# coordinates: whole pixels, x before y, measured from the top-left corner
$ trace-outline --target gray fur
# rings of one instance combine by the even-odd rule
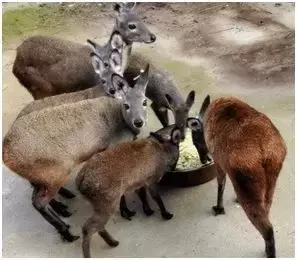
[[[190,92],[186,100],[182,96],[179,90],[177,85],[172,77],[166,72],[159,68],[155,66],[151,65],[149,77],[149,81],[146,92],[146,96],[152,101],[152,107],[157,116],[161,122],[163,126],[167,126],[169,124],[168,119],[167,108],[173,112],[175,118],[175,122],[182,130],[182,140],[185,136],[185,131],[187,123],[188,114],[190,109],[194,102],[195,98],[195,92],[193,91]],[[129,64],[127,68],[124,73],[125,79],[131,84],[135,78],[139,73],[139,68],[143,68],[148,61],[146,58],[138,53],[134,53],[129,58]]]
[[[32,95],[34,99],[40,99],[49,96],[82,90],[94,86],[100,82],[100,77],[94,72],[90,58],[90,53],[94,50],[88,46],[52,37],[44,36],[34,36],[25,40],[17,49],[16,59],[13,66],[13,72],[20,82]],[[116,22],[113,31],[117,31],[123,36],[124,44],[123,52],[130,53],[132,46],[132,42],[141,42],[150,43],[154,40],[149,40],[153,35],[146,27],[141,20],[134,14],[129,6],[121,5],[117,12]],[[136,30],[128,29],[131,23],[137,25]],[[104,51],[109,46],[110,40],[103,48]],[[125,67],[126,61],[123,61]]]
[[[61,233],[63,237],[70,242],[77,238],[68,232],[69,227],[57,216],[48,211],[47,205],[67,180],[69,174],[76,166],[90,158],[94,154],[104,150],[111,145],[112,141],[125,133],[127,138],[131,139],[138,134],[143,126],[139,127],[135,127],[135,119],[143,118],[145,121],[147,117],[146,106],[143,106],[144,93],[147,82],[148,69],[139,79],[133,88],[129,87],[127,91],[127,95],[120,100],[107,97],[102,97],[84,100],[73,103],[64,104],[57,106],[49,107],[34,111],[25,115],[18,117],[6,135],[3,142],[3,162],[10,169],[27,180],[34,185],[34,190],[32,198],[33,205],[45,218],[50,223]],[[128,101],[131,105],[131,108],[139,113],[128,113],[124,106]],[[119,74],[113,76],[114,82],[118,82]]]

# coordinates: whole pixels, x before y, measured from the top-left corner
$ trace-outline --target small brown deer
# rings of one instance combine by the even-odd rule
[[[85,223],[82,230],[83,234],[83,242],[82,247],[84,257],[90,257],[90,241],[92,236],[96,231],[102,237],[109,246],[114,247],[120,244],[106,231],[105,226],[109,219],[114,213],[120,203],[123,193],[132,192],[144,186],[147,186],[153,198],[158,204],[161,210],[164,219],[170,219],[174,216],[166,210],[161,198],[153,184],[157,183],[161,179],[163,175],[176,161],[179,155],[179,143],[181,139],[181,130],[175,125],[171,125],[154,133],[151,133],[149,138],[122,143],[96,154],[87,161],[76,177],[76,185],[78,189],[93,206],[94,213]]]
[[[199,131],[204,130],[205,141],[217,167],[218,194],[217,201],[217,205],[213,207],[215,215],[221,214],[225,213],[223,205],[223,195],[226,179],[226,174],[228,174],[234,187],[239,202],[250,220],[260,233],[265,241],[266,251],[267,257],[276,257],[275,244],[273,227],[269,219],[269,213],[271,206],[276,183],[278,177],[282,167],[287,152],[286,145],[278,130],[267,116],[253,108],[247,104],[234,97],[224,97],[212,101],[206,111],[202,127],[200,119],[194,124],[194,119],[189,120],[189,127],[194,131]]]

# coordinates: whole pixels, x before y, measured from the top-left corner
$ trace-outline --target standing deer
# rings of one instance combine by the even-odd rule
[[[71,171],[77,166],[88,159],[94,154],[106,149],[114,139],[126,132],[125,138],[130,139],[139,133],[147,118],[145,90],[148,79],[148,65],[132,89],[121,76],[115,74],[112,81],[116,88],[117,84],[125,85],[127,90],[120,100],[107,97],[101,97],[47,108],[24,115],[16,120],[4,138],[2,154],[4,164],[11,170],[29,181],[33,186],[32,205],[50,224],[54,226],[64,239],[71,242],[79,238],[69,232],[70,226],[64,223],[56,213],[64,215],[65,209],[60,204],[53,201],[55,195],[66,182]],[[48,203],[53,209],[49,208]]]
[[[181,131],[176,125],[172,125],[150,134],[150,138],[122,143],[103,152],[96,154],[86,162],[78,174],[76,180],[76,185],[78,189],[92,205],[94,212],[92,216],[87,220],[82,229],[83,235],[83,243],[82,245],[84,257],[90,257],[90,241],[92,236],[96,231],[102,237],[109,246],[114,247],[120,244],[106,231],[105,226],[109,219],[114,213],[120,203],[122,195],[127,192],[131,192],[143,186],[148,186],[150,193],[161,209],[163,218],[170,219],[174,216],[167,211],[158,192],[152,185],[159,181],[165,172],[174,164],[178,157],[179,153],[179,143],[181,139]]]
[[[34,36],[27,39],[18,47],[15,61],[13,65],[13,73],[24,87],[30,92],[34,99],[39,99],[50,96],[65,93],[77,91],[92,87],[100,82],[100,77],[95,73],[89,58],[90,54],[94,49],[81,44],[52,37],[44,36]],[[131,53],[132,43],[137,42],[151,43],[156,40],[156,36],[152,34],[139,18],[132,11],[135,6],[127,3],[128,4],[116,4],[115,9],[117,12],[116,22],[113,31],[119,32],[123,37],[123,41],[124,45],[123,52],[128,53],[124,57]],[[109,41],[102,49],[118,46]]]
[[[265,249],[267,257],[276,257],[274,234],[273,227],[269,219],[269,213],[271,206],[276,183],[278,177],[282,167],[287,151],[286,145],[278,130],[267,116],[253,108],[247,104],[234,97],[225,97],[213,100],[206,111],[202,126],[201,121],[197,120],[195,125],[193,125],[194,119],[189,120],[189,126],[194,131],[200,131],[203,129],[206,144],[213,158],[217,168],[218,194],[217,201],[217,205],[213,207],[215,215],[224,214],[223,195],[226,179],[226,174],[228,174],[231,180],[239,202],[252,223],[261,234],[265,242]]]

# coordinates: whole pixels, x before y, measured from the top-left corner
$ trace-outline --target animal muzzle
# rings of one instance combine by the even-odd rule
[[[147,36],[149,37],[145,37],[147,38],[143,41],[148,44],[151,43],[155,42],[156,40],[156,35],[151,33]]]
[[[136,119],[133,121],[133,125],[137,128],[140,128],[144,125],[144,121],[141,119]]]

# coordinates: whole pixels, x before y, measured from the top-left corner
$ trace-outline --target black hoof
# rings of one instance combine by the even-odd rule
[[[163,219],[168,220],[172,219],[173,215],[172,213],[166,212],[162,212],[162,217]]]
[[[276,258],[276,255],[274,246],[266,246],[266,251],[265,249],[266,255],[266,257],[269,258]]]
[[[224,207],[213,206],[212,208],[215,216],[223,214],[225,214],[225,212]]]
[[[61,231],[60,233],[61,235],[63,240],[68,242],[72,242],[80,238],[78,237],[80,236],[75,236],[70,233],[68,229],[64,231]]]
[[[126,219],[130,221],[132,220],[131,216],[132,218],[136,213],[136,212],[128,210],[123,210],[125,211],[121,211],[121,216]]]
[[[150,216],[154,214],[154,210],[153,210],[149,208],[145,208],[144,210],[143,208],[144,213],[148,216]]]
[[[58,193],[63,197],[66,198],[71,199],[76,197],[76,195],[70,191],[65,188],[61,188]]]
[[[113,240],[115,241],[110,241],[109,244],[110,247],[117,247],[119,245],[119,241]]]
[[[239,204],[239,201],[237,197],[236,199],[235,197],[234,202]]]

